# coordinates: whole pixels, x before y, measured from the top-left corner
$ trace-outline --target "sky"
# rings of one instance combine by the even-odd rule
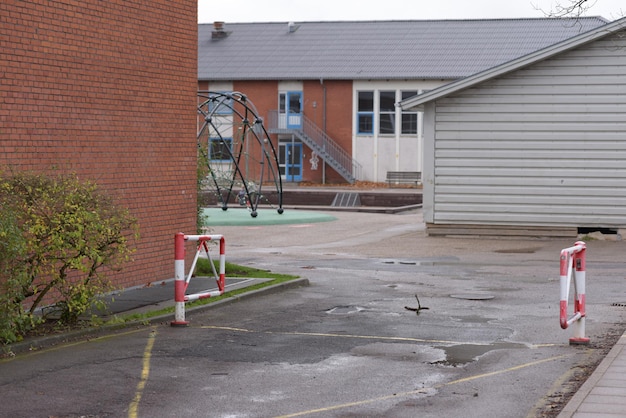
[[[221,21],[234,23],[253,22],[280,22],[380,20],[465,19],[533,17],[544,17],[559,3],[564,6],[573,0],[353,0],[198,0],[198,23],[207,23]],[[622,0],[587,0],[590,7],[585,16],[601,16],[609,20],[613,20],[626,16],[626,2]]]

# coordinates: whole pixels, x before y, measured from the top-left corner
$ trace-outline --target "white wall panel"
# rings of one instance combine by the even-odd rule
[[[432,187],[424,187],[425,221],[438,224],[461,224],[626,227],[626,38],[621,34],[574,50],[438,100],[431,109],[435,108],[430,139],[426,123],[426,159],[431,140],[433,164],[423,176],[432,179]]]

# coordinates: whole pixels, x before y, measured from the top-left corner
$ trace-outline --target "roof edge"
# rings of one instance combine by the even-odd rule
[[[435,80],[448,81],[457,80],[460,76],[454,76],[442,77],[441,75],[437,76],[428,76],[410,77],[406,75],[394,77],[385,76],[377,77],[368,76],[362,77],[336,76],[328,76],[324,75],[316,76],[305,76],[283,77],[276,76],[258,77],[240,77],[236,78],[228,77],[211,77],[203,75],[198,75],[198,81],[215,82],[222,82],[227,81],[229,82],[244,81],[317,81],[321,80],[328,81],[364,81],[362,80],[370,81],[391,80],[396,81],[401,80],[405,81],[428,80],[428,81]]]
[[[615,33],[626,28],[626,17],[624,17],[594,29],[518,58],[456,81],[451,82],[431,91],[397,103],[404,110],[423,108],[424,104],[474,86],[481,83],[499,76],[504,75],[526,66],[552,57],[558,54]]]
[[[567,17],[561,17],[557,18],[542,16],[536,17],[532,16],[524,17],[479,18],[435,19],[392,19],[378,20],[374,19],[356,20],[327,20],[295,21],[296,24],[340,24],[349,23],[353,24],[368,23],[374,23],[417,22],[436,22],[491,21],[540,20],[552,20],[556,19],[565,20],[598,19],[608,23],[611,21],[600,15],[593,15],[591,16]],[[272,24],[281,25],[285,25],[294,21],[275,21],[253,22],[236,22],[220,21],[227,25],[268,25]],[[198,22],[199,26],[207,25],[210,26],[215,22]]]

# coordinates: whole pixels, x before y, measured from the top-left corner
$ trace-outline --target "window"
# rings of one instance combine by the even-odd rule
[[[373,134],[376,124],[379,135],[389,136],[398,134],[407,136],[419,134],[420,120],[419,112],[410,110],[402,110],[395,105],[398,101],[405,100],[418,94],[418,90],[381,90],[379,91],[361,91],[357,92],[357,134]],[[378,118],[378,124],[375,123],[375,113]]]
[[[302,112],[301,106],[302,92],[298,91],[291,91],[286,93],[279,93],[279,113],[283,114],[287,113],[294,114],[301,114]]]
[[[301,112],[301,94],[298,92],[290,92],[287,94],[288,100],[289,113],[298,114],[302,113]]]
[[[395,91],[380,91],[379,94],[379,134],[395,134],[395,113],[396,109],[395,104],[396,103],[395,96]]]
[[[358,93],[357,123],[357,134],[373,134],[374,110],[374,93],[371,91],[362,91]]]
[[[209,159],[212,161],[227,161],[231,160],[232,142],[232,138],[227,138],[213,137],[209,139]]]
[[[224,93],[222,94],[213,94],[210,96],[211,100],[208,105],[209,114],[210,113],[217,115],[229,115],[233,113],[233,99],[229,96],[229,92],[215,92],[218,93]]]
[[[403,110],[401,116],[401,134],[417,134],[418,130],[418,113],[414,111]],[[402,91],[401,94],[402,100],[404,100],[417,95],[417,91]]]

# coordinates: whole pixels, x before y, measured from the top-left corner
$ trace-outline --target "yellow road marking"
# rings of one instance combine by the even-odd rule
[[[256,331],[247,329],[227,327],[213,326],[200,326],[201,329],[211,329],[233,331],[252,333],[258,333],[282,335],[314,336],[321,337],[353,338],[354,339],[370,339],[394,341],[404,341],[411,342],[430,343],[453,344],[465,344],[460,342],[444,340],[424,339],[409,337],[376,336],[370,335],[337,334],[329,333],[316,333],[294,332],[259,331]]]
[[[327,337],[363,339],[370,339],[392,341],[402,341],[424,343],[453,344],[453,345],[464,344],[474,344],[478,345],[482,343],[431,339],[423,339],[411,337],[399,337],[387,336],[365,335],[344,334],[324,333],[301,332],[293,331],[289,332],[265,331],[258,331],[242,328],[215,326],[208,326],[199,326],[200,329],[210,329],[232,331],[247,333],[257,333],[283,335],[289,335]],[[548,343],[543,344],[533,344],[528,346],[528,348],[535,348],[556,346],[559,344]]]
[[[529,367],[571,356],[573,354],[566,354],[526,363],[501,370],[472,376],[433,386],[432,388],[421,388],[416,390],[388,395],[375,398],[347,403],[280,416],[275,418],[289,418],[320,413],[378,402],[401,397],[406,397],[426,393],[431,389],[439,389],[443,387],[467,382],[506,373],[512,372]],[[215,326],[200,326],[201,329],[210,329],[232,331],[247,333],[256,333],[286,335],[341,338],[367,339],[371,339],[387,341],[402,341],[424,343],[428,343],[451,344],[455,345],[462,344],[478,344],[474,342],[466,342],[443,340],[385,336],[323,333],[287,332],[265,331],[258,331],[242,328]],[[529,348],[550,347],[559,345],[557,344],[549,343],[529,345]]]
[[[74,342],[68,343],[63,342],[56,346],[39,349],[35,349],[27,353],[19,354],[15,356],[7,358],[0,359],[0,363],[12,361],[19,358],[23,358],[45,353],[55,351],[62,349],[96,341],[104,340],[129,335],[140,332],[145,331],[145,327],[144,329],[137,329],[129,331],[117,333],[114,333],[98,337],[89,337],[83,340],[78,341]]]
[[[136,418],[137,414],[138,406],[140,401],[147,382],[149,376],[150,366],[151,353],[155,340],[156,334],[156,330],[154,327],[149,336],[144,352],[143,356],[141,378],[136,390],[135,395],[129,407],[128,418]]]
[[[561,359],[573,355],[571,354],[566,354],[522,364],[501,370],[472,376],[433,386],[432,388],[425,388],[399,393],[353,402],[335,405],[323,408],[316,409],[275,417],[278,418],[289,418],[326,412],[383,401],[396,398],[412,396],[419,394],[426,393],[430,389],[439,389],[444,387],[502,374],[519,370],[525,368]]]
[[[573,377],[575,373],[577,368],[568,369],[568,370],[557,379],[546,393],[546,395],[539,400],[527,414],[526,418],[533,418],[540,415],[537,413],[547,406],[550,401],[550,397],[557,393],[562,392],[567,382]],[[584,360],[585,364],[591,357],[594,353],[594,350],[587,348],[584,352]]]

